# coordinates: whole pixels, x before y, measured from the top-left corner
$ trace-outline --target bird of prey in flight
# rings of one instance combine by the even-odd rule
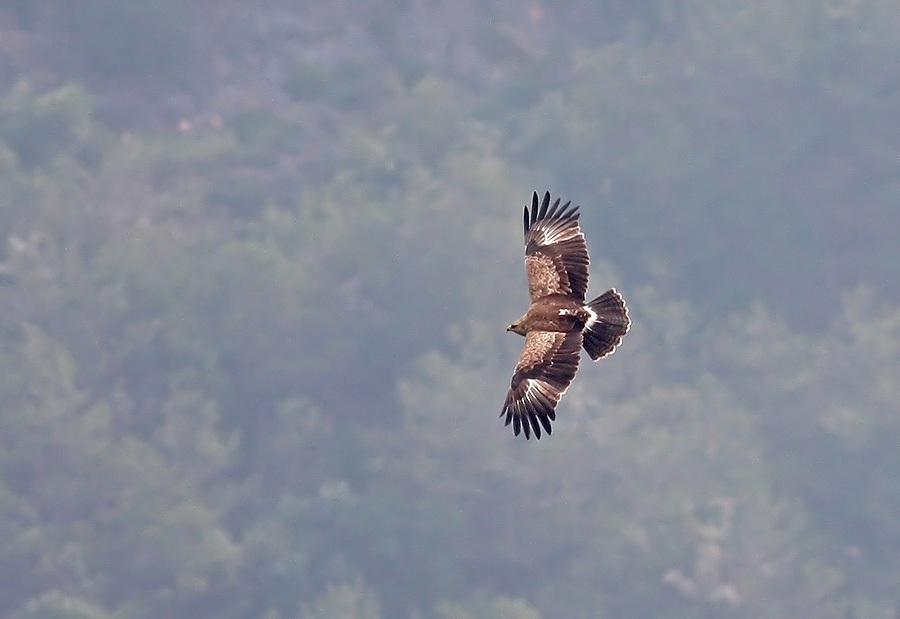
[[[522,431],[528,440],[532,434],[539,440],[543,431],[551,435],[551,422],[556,419],[555,407],[570,384],[578,368],[581,347],[595,361],[610,356],[619,345],[632,324],[624,299],[613,287],[586,304],[589,258],[585,239],[579,224],[578,207],[571,207],[571,201],[560,206],[560,198],[551,204],[549,191],[540,202],[537,193],[533,194],[531,209],[524,209],[525,263],[531,303],[524,315],[506,329],[525,336],[525,344],[514,371],[501,415],[508,426],[511,422],[516,436]]]

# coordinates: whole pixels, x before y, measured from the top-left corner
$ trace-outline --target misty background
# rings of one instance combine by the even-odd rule
[[[0,21],[0,616],[16,619],[646,619],[896,619],[900,604],[900,14],[895,0],[517,0],[265,1],[2,0]],[[615,356],[583,367],[559,408],[553,435],[538,442],[514,438],[498,417],[522,340],[504,330],[527,306],[520,211],[536,189],[578,203],[592,261],[589,297],[615,285],[628,300],[634,326]]]

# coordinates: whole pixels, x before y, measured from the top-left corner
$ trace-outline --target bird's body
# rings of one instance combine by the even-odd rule
[[[567,332],[582,329],[591,316],[588,310],[579,303],[571,298],[560,294],[553,294],[542,298],[540,303],[532,303],[524,316],[510,326],[508,330],[524,335],[531,331],[558,331]]]
[[[526,206],[524,214],[526,252],[525,263],[531,302],[525,314],[506,329],[525,336],[525,346],[515,369],[501,416],[507,425],[512,423],[515,436],[523,430],[527,439],[533,434],[539,439],[543,430],[550,434],[556,405],[570,384],[578,368],[580,351],[583,346],[593,360],[599,360],[613,353],[632,324],[623,298],[614,288],[585,304],[589,259],[586,244],[578,222],[578,207],[571,208],[569,202],[561,206],[559,198],[550,207],[550,195],[546,192],[539,206],[537,193],[533,196],[531,212]]]

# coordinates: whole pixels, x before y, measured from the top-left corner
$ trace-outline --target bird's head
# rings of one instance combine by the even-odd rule
[[[521,321],[516,321],[507,327],[507,331],[516,333],[524,336],[527,332],[521,323]]]

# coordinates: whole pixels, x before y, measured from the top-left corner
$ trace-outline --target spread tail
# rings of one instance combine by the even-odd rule
[[[592,360],[596,361],[612,354],[620,344],[624,336],[628,331],[631,324],[624,298],[613,288],[588,303],[585,307],[591,315],[585,325],[583,333],[583,346]]]

